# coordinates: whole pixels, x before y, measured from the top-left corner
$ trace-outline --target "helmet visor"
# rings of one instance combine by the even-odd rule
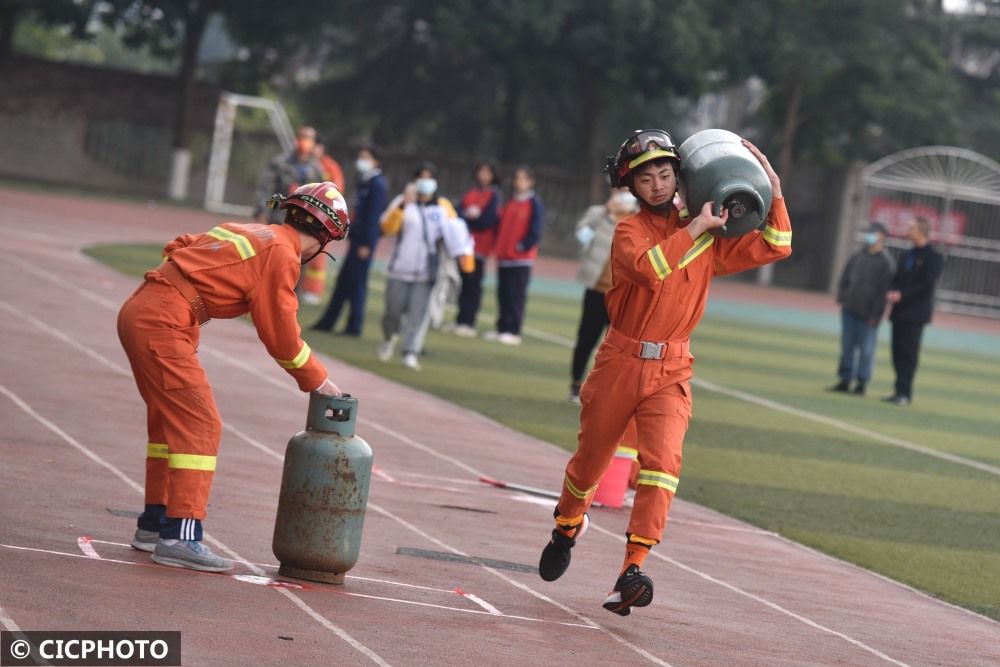
[[[640,133],[628,140],[623,147],[625,160],[628,171],[646,162],[663,157],[677,159],[679,157],[671,138],[667,133],[660,130],[648,130]]]

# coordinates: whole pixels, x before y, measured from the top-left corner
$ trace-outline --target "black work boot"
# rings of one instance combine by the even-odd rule
[[[589,524],[589,518],[585,513],[580,524],[576,525],[572,536],[567,536],[560,528],[553,529],[551,541],[544,547],[539,564],[539,574],[544,581],[555,581],[565,573],[569,566],[571,558],[571,548],[575,545],[577,538],[581,537]]]
[[[640,570],[637,565],[631,564],[618,579],[613,590],[606,599],[603,605],[605,609],[622,616],[630,615],[631,607],[643,607],[649,605],[653,598],[653,581]]]

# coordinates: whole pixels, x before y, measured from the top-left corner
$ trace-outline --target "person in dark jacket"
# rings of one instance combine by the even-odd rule
[[[346,302],[350,304],[348,319],[343,335],[360,337],[362,333],[369,271],[377,242],[380,235],[380,218],[387,205],[387,184],[380,168],[381,152],[375,145],[366,145],[359,150],[355,166],[359,176],[358,197],[349,238],[349,250],[337,276],[337,282],[329,303],[321,319],[312,326],[313,330],[330,332],[340,317],[341,311]]]
[[[498,295],[499,314],[496,331],[487,332],[484,338],[508,345],[518,345],[522,342],[520,334],[526,303],[527,291],[542,232],[544,211],[542,202],[534,191],[534,173],[529,167],[521,166],[514,171],[512,199],[504,206],[497,233],[496,252],[498,263]]]
[[[881,223],[873,222],[864,237],[864,247],[851,256],[844,268],[838,286],[837,301],[842,307],[842,325],[841,354],[838,369],[839,382],[829,389],[839,392],[849,392],[852,379],[856,381],[853,391],[855,395],[864,395],[865,389],[871,378],[877,337],[877,330],[886,307],[886,294],[890,286],[895,268],[894,261],[884,247],[886,229]]]
[[[502,197],[496,165],[491,161],[484,161],[477,164],[474,170],[476,185],[465,193],[460,202],[458,213],[466,222],[475,244],[475,267],[473,273],[463,274],[461,289],[458,299],[458,314],[453,332],[460,337],[473,337],[477,336],[476,321],[481,302],[483,278],[486,262],[494,250],[497,228],[502,201]]]
[[[907,405],[912,401],[912,386],[917,367],[923,330],[932,318],[935,288],[943,268],[943,257],[930,243],[930,221],[920,216],[912,224],[909,236],[914,246],[901,257],[887,299],[893,305],[890,315],[892,326],[892,355],[896,378],[894,394],[883,400],[902,406]]]

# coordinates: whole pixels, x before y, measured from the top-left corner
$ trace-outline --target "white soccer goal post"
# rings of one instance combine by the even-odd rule
[[[253,206],[226,201],[226,186],[229,175],[230,165],[237,114],[240,107],[248,107],[265,111],[282,150],[291,151],[294,146],[294,132],[284,108],[280,103],[270,99],[228,92],[221,92],[216,115],[208,166],[204,206],[208,211],[244,216],[252,215]]]

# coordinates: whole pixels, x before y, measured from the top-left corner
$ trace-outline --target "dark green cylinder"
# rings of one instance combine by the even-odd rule
[[[681,179],[685,203],[692,216],[697,215],[706,202],[714,202],[713,212],[719,216],[724,208],[730,210],[727,226],[712,231],[716,236],[731,237],[741,236],[754,230],[763,228],[772,202],[772,189],[766,173],[754,155],[742,144],[739,136],[726,130],[710,129],[695,133],[679,146],[681,162]]]
[[[279,575],[336,584],[342,583],[346,573],[358,560],[372,467],[372,450],[366,442],[355,435],[358,400],[350,396],[332,397],[311,393],[306,428],[291,438],[286,449],[272,549],[280,564]]]

